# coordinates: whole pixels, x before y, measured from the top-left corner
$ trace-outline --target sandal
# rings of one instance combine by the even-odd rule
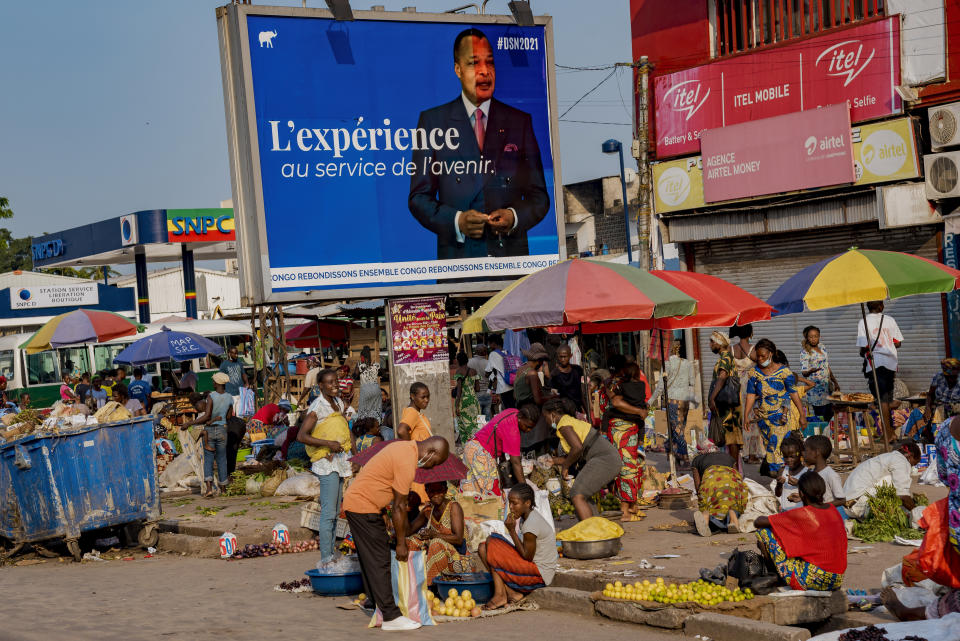
[[[484,605],[482,609],[485,611],[493,611],[501,609],[506,607],[510,602],[508,601],[499,605],[494,605],[491,601]]]

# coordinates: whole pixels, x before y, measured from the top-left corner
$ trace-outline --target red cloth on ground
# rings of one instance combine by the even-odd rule
[[[903,558],[902,575],[905,585],[909,586],[928,578],[941,585],[953,588],[960,588],[960,556],[949,542],[948,509],[948,500],[945,498],[927,506],[919,522],[920,527],[925,530],[922,546]]]
[[[847,537],[842,518],[836,508],[832,506],[825,510],[811,505],[770,516],[769,520],[774,533],[787,556],[804,560],[828,572],[844,575],[847,566]]]

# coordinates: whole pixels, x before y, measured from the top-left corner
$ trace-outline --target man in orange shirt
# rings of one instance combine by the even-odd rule
[[[365,591],[372,599],[383,615],[383,631],[414,630],[421,625],[402,615],[393,598],[389,551],[390,538],[381,515],[383,508],[391,507],[397,542],[396,557],[398,561],[406,561],[409,555],[406,543],[407,527],[407,499],[418,468],[429,469],[444,462],[449,454],[449,445],[444,437],[434,436],[421,441],[398,441],[388,444],[364,465],[345,493],[342,506],[359,556]]]

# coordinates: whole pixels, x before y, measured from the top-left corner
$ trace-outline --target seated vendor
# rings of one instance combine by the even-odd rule
[[[528,593],[551,584],[557,568],[558,558],[555,534],[552,526],[535,509],[535,496],[533,488],[525,482],[513,487],[508,495],[509,511],[505,523],[509,538],[495,533],[479,546],[478,554],[493,576],[494,594],[484,607],[490,611],[521,600]]]
[[[798,488],[803,507],[794,509],[771,516],[760,516],[755,521],[760,551],[772,561],[780,577],[793,589],[833,591],[840,588],[847,565],[847,536],[842,517],[834,506],[823,502],[827,484],[816,471],[808,471],[799,479]]]
[[[410,525],[410,532],[414,533],[406,539],[408,550],[421,550],[425,552],[426,573],[427,585],[432,584],[436,577],[444,572],[460,573],[473,572],[474,568],[465,543],[466,531],[463,510],[459,504],[447,497],[447,482],[441,481],[425,484],[425,491],[430,499]]]
[[[879,486],[886,483],[894,487],[905,509],[912,510],[915,506],[911,490],[911,470],[920,460],[921,455],[919,446],[914,442],[905,442],[900,445],[897,450],[872,457],[863,462],[854,469],[847,478],[843,486],[844,495],[847,501],[846,513],[853,518],[860,519],[866,516],[868,508],[868,498],[873,495]]]
[[[736,462],[730,455],[720,450],[699,454],[692,462],[694,483],[697,492],[699,509],[693,513],[697,532],[702,536],[711,536],[714,531],[739,532],[739,515],[745,511],[749,493],[742,476],[735,468]]]

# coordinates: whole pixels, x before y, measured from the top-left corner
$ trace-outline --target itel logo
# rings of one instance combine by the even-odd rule
[[[701,96],[701,92],[702,88],[698,80],[688,80],[679,83],[670,88],[664,95],[664,102],[670,106],[673,110],[685,113],[685,120],[689,121],[692,116],[703,106],[712,91],[708,88],[705,93]]]
[[[871,49],[864,59],[864,46],[859,40],[848,40],[834,45],[824,50],[817,58],[815,63],[818,67],[823,59],[827,61],[826,72],[828,76],[845,77],[844,87],[848,86],[858,75],[863,72],[875,56],[875,49]]]

